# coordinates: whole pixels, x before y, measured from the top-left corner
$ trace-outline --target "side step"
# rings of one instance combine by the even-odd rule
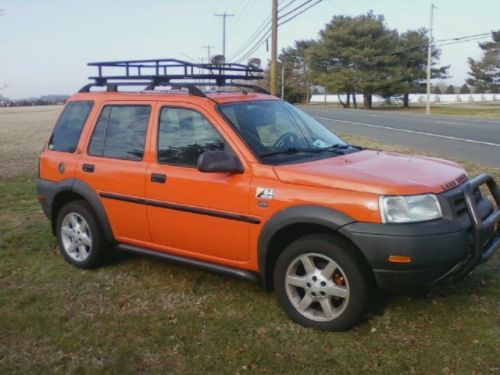
[[[257,273],[216,264],[188,258],[151,250],[127,244],[118,244],[116,247],[118,250],[140,255],[143,255],[157,258],[182,264],[196,267],[208,270],[214,272],[224,274],[258,283],[261,281],[260,277]]]

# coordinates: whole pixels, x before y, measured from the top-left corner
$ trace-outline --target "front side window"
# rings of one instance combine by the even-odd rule
[[[56,151],[67,152],[71,153],[75,151],[83,128],[93,106],[93,101],[74,101],[67,103],[56,124],[53,132],[49,140],[48,146],[49,150]]]
[[[158,163],[165,163],[196,167],[199,156],[206,151],[225,150],[226,146],[222,138],[209,121],[201,114],[193,110],[180,108],[165,107],[161,109],[160,117],[158,139]]]
[[[275,164],[304,161],[340,155],[356,151],[360,148],[350,146],[318,122],[293,106],[283,101],[250,101],[246,102],[222,104],[218,108],[255,154],[263,163]]]
[[[144,146],[151,109],[151,107],[146,105],[107,105],[102,110],[94,130],[89,146],[88,151],[89,155],[120,159],[137,161],[142,160],[144,153]]]

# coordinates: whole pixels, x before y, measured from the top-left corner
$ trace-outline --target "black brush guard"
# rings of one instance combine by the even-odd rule
[[[497,184],[491,176],[487,174],[483,174],[471,179],[464,183],[463,192],[467,210],[471,221],[473,241],[473,250],[471,256],[452,269],[448,274],[446,278],[452,281],[461,279],[474,269],[476,266],[490,258],[500,246],[500,234],[498,226],[500,221],[500,190]],[[486,184],[497,206],[492,213],[483,219],[479,216],[473,191],[484,184]],[[489,233],[491,235],[485,244],[483,241],[484,235]]]

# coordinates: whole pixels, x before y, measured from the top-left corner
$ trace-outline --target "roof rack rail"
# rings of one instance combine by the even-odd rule
[[[87,65],[97,67],[97,75],[89,77],[95,83],[88,84],[81,88],[79,92],[89,92],[92,86],[106,86],[108,91],[117,91],[118,86],[133,86],[146,85],[146,90],[153,90],[158,86],[169,86],[177,88],[187,88],[189,93],[196,96],[207,96],[196,86],[223,86],[249,88],[257,92],[267,93],[266,90],[256,85],[236,83],[232,80],[242,80],[246,81],[262,79],[263,70],[257,67],[233,63],[211,64],[200,64],[174,59],[153,59],[149,60],[133,60],[98,62],[91,63]],[[203,80],[198,82],[194,80]]]

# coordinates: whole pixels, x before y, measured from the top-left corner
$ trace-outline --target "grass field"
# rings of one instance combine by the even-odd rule
[[[439,105],[431,107],[431,114],[443,115],[462,116],[483,118],[500,119],[500,102],[495,104],[467,104]],[[425,113],[425,107],[412,107],[405,109],[399,109],[407,112],[420,113]]]
[[[436,115],[461,116],[491,119],[500,119],[500,103],[497,102],[492,104],[460,104],[438,105],[431,105],[431,114]],[[425,106],[412,106],[408,108],[397,107],[393,106],[381,105],[382,106],[377,106],[372,110],[391,111],[398,111],[412,113],[425,113],[426,110]],[[339,104],[327,104],[326,106],[322,104],[314,104],[309,107],[321,109],[323,108],[338,109],[342,108]],[[358,105],[358,109],[363,109],[362,104]]]
[[[78,270],[65,263],[50,232],[49,225],[35,199],[34,170],[36,157],[56,116],[58,108],[39,112],[43,118],[37,117],[35,108],[27,115],[22,109],[15,115],[0,112],[0,148],[2,164],[0,183],[0,292],[0,373],[94,373],[101,371],[112,373],[146,372],[151,373],[303,373],[326,373],[491,374],[500,372],[500,298],[499,255],[482,265],[463,281],[454,285],[436,286],[412,293],[379,296],[359,326],[346,333],[328,333],[305,329],[290,322],[280,309],[273,295],[265,293],[254,284],[200,270],[144,258],[122,255],[112,265],[92,271]],[[500,170],[467,163],[466,167],[472,175],[485,170],[500,179]],[[366,139],[347,137],[353,143],[380,148],[385,146]],[[10,140],[17,140],[21,148],[9,154]],[[11,137],[6,143],[6,128]]]

